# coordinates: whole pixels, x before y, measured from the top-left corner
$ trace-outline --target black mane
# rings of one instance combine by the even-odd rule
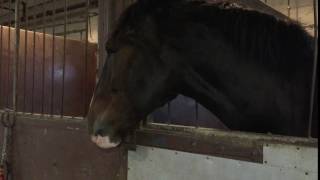
[[[124,26],[130,26],[131,28],[138,25],[139,19],[149,16],[155,17],[161,33],[166,32],[172,36],[179,36],[181,29],[180,25],[191,22],[206,24],[210,28],[218,28],[226,40],[244,59],[256,61],[270,70],[270,71],[283,73],[289,76],[298,70],[294,68],[286,68],[289,62],[293,67],[301,68],[310,67],[313,57],[313,39],[302,27],[297,21],[284,21],[272,16],[257,11],[245,9],[228,3],[223,3],[209,4],[203,1],[169,0],[141,0],[128,8],[121,17],[116,32],[126,29]],[[282,71],[288,69],[287,73]],[[175,24],[179,21],[179,25]]]

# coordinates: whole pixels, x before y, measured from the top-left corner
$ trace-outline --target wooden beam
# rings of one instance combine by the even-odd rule
[[[155,147],[182,151],[192,153],[217,156],[232,159],[253,162],[262,163],[263,159],[263,146],[269,144],[280,144],[297,146],[318,147],[318,139],[301,138],[282,136],[262,134],[251,133],[232,131],[226,131],[214,129],[203,128],[199,128],[184,126],[161,124],[149,124],[136,131],[136,134],[128,142],[133,148],[134,144],[139,145]]]

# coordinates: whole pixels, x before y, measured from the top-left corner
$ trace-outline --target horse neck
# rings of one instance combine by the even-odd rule
[[[181,94],[193,98],[201,104],[212,112],[222,120],[224,124],[228,126],[228,128],[235,129],[239,129],[241,124],[242,115],[229,99],[222,93],[212,83],[204,78],[203,75],[195,71],[193,68],[190,67],[185,69],[184,77],[183,82],[184,85],[181,89]]]
[[[225,34],[215,28],[211,28],[203,24],[195,23],[189,25],[187,29],[178,32],[184,35],[176,36],[177,39],[171,38],[168,40],[170,49],[177,52],[173,59],[179,59],[178,64],[171,67],[178,67],[177,70],[182,69],[180,64],[187,64],[183,71],[182,81],[186,85],[181,88],[181,94],[194,98],[220,118],[229,128],[241,130],[262,130],[275,129],[275,132],[291,135],[300,135],[301,127],[305,125],[304,120],[308,105],[309,83],[307,72],[308,67],[301,61],[294,61],[296,58],[290,58],[291,67],[285,66],[276,66],[281,70],[276,74],[267,70],[273,65],[272,63],[282,59],[276,59],[272,62],[266,61],[262,64],[254,57],[243,55],[234,49],[238,46],[233,47],[228,42]],[[294,71],[293,76],[287,76],[281,73],[287,69],[294,70],[299,68],[299,73]],[[300,64],[306,67],[302,70]],[[286,47],[279,47],[279,51],[284,48]],[[252,34],[247,34],[249,38]],[[172,63],[177,61],[167,61]],[[257,124],[252,126],[252,122]],[[255,52],[261,52],[257,50]]]
[[[278,134],[282,134],[304,136],[305,134],[304,130],[306,125],[305,121],[307,113],[308,102],[308,98],[301,98],[303,99],[300,103],[301,97],[301,93],[309,93],[300,91],[300,89],[291,91],[289,95],[278,101],[278,102],[282,103],[284,109],[278,109],[278,107],[271,107],[273,106],[271,102],[277,101],[276,99],[284,92],[274,92],[276,96],[266,96],[272,99],[265,102],[264,97],[262,97],[252,94],[248,102],[257,102],[247,104],[247,107],[243,107],[231,96],[223,91],[218,83],[216,84],[212,81],[207,80],[203,75],[192,68],[188,68],[184,76],[184,82],[185,86],[181,92],[183,95],[191,97],[196,100],[212,112],[230,129],[239,130],[259,132],[272,132]],[[240,97],[241,103],[246,101],[248,96],[244,95]],[[271,111],[269,113],[265,111]]]

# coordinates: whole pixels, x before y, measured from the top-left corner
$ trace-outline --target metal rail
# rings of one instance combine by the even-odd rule
[[[53,106],[54,102],[54,75],[55,67],[54,69],[55,61],[55,26],[53,26],[52,33],[52,62],[51,67],[52,65],[51,69],[52,73],[51,71],[51,99],[50,103],[51,101],[50,110],[51,116],[53,116],[54,112]],[[55,21],[55,17],[56,15],[55,11],[51,11],[53,12],[52,17],[52,23],[56,22]],[[55,4],[56,0],[53,0],[54,7],[52,8],[56,9],[56,8]]]
[[[23,90],[23,112],[26,112],[26,105],[27,107],[26,101],[26,97],[27,81],[27,64],[28,50],[27,45],[28,47],[28,30],[29,22],[27,18],[25,20],[25,42],[24,47],[25,45],[24,52],[24,67],[23,78],[24,80],[23,85],[24,83]],[[29,12],[27,7],[28,3],[25,3],[25,7],[24,12],[26,17],[27,17]]]
[[[64,112],[64,100],[65,90],[64,92],[65,84],[65,73],[66,57],[66,40],[67,36],[66,38],[67,26],[67,0],[65,0],[64,3],[64,28],[63,45],[63,64],[62,81],[62,88],[61,105],[61,116],[63,116]]]
[[[312,135],[312,125],[314,109],[315,96],[316,88],[317,73],[318,55],[318,19],[317,4],[317,0],[314,0],[314,5],[313,3],[314,9],[314,49],[314,60],[313,65],[312,82],[310,100],[310,106],[308,126],[308,137],[311,137]]]
[[[18,74],[19,57],[20,41],[20,4],[20,0],[16,0],[15,5],[15,48],[14,59],[12,68],[13,76],[13,91],[12,89],[13,95],[12,99],[13,97],[12,108],[15,113],[17,110],[17,92]]]
[[[88,43],[89,35],[88,31],[89,21],[89,12],[90,0],[86,0],[87,2],[86,10],[85,23],[86,21],[85,26],[86,26],[85,29],[85,62],[84,79],[84,83],[85,83],[83,87],[84,89],[84,98],[83,102],[84,102],[88,99],[87,86],[86,84],[88,83],[87,79],[88,67],[87,69],[88,61]],[[86,117],[88,104],[87,103],[84,103],[83,116],[84,117]]]
[[[45,94],[45,75],[46,61],[45,57],[46,53],[46,30],[45,26],[46,22],[46,16],[43,16],[42,21],[43,27],[42,32],[43,48],[42,55],[43,53],[42,62],[42,78],[41,95],[41,101],[42,99],[41,106],[41,112],[42,114],[46,113],[44,112]],[[47,0],[44,0],[43,4],[42,2],[43,14],[47,13],[46,12],[46,6],[44,5],[46,1]]]

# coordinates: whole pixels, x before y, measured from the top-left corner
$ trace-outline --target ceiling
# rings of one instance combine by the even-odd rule
[[[60,21],[64,21],[65,17],[70,21],[84,21],[86,17],[87,7],[87,0],[21,0],[20,11],[21,19],[21,23],[22,27],[26,26],[30,27],[34,27],[49,23],[54,21],[51,20]],[[0,3],[0,24],[5,25],[9,25],[9,24],[13,25],[14,21],[14,1],[10,3],[8,0],[5,0],[5,2]],[[98,0],[90,0],[89,13],[92,14],[97,14]],[[65,8],[68,9],[65,14]]]

